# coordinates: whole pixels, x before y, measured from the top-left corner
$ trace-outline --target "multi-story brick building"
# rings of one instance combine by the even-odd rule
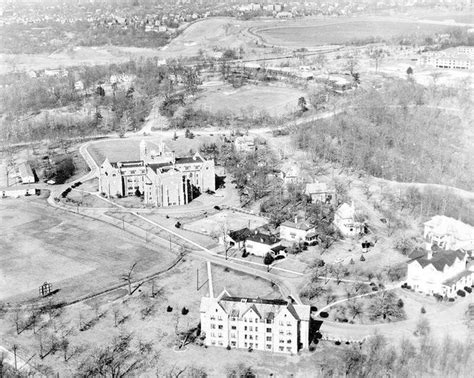
[[[200,309],[201,319],[201,330],[205,336],[205,345],[212,346],[251,349],[272,352],[296,354],[299,350],[308,348],[309,340],[309,330],[310,306],[293,304],[281,299],[269,299],[234,297],[224,290],[217,298],[202,297]]]
[[[164,143],[157,145],[151,145],[142,140],[140,144],[140,159],[135,161],[126,161],[110,162],[107,157],[100,166],[99,185],[99,190],[109,197],[118,196],[124,196],[143,195],[145,203],[160,207],[183,205],[191,201],[196,190],[201,193],[207,191],[215,191],[215,174],[214,161],[205,159],[198,153],[188,157],[176,157],[174,152],[167,149]]]

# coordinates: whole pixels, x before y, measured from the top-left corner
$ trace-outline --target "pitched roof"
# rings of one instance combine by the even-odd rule
[[[305,189],[305,194],[308,195],[319,193],[325,193],[329,191],[326,183],[307,183]]]
[[[453,218],[448,217],[441,215],[436,215],[428,221],[423,224],[426,226],[431,227],[436,234],[447,235],[452,235],[459,240],[474,240],[474,227]]]
[[[354,208],[350,205],[346,203],[344,203],[336,210],[336,214],[340,217],[346,219],[351,218],[351,219],[355,216],[354,212],[355,214]]]
[[[197,156],[183,157],[177,157],[175,160],[176,165],[194,163],[201,163],[204,161],[198,154]]]
[[[457,251],[447,250],[440,250],[434,254],[430,260],[427,253],[420,254],[419,251],[417,257],[413,257],[411,261],[416,261],[424,268],[431,264],[435,269],[439,271],[443,271],[445,266],[452,266],[457,259],[462,260],[467,253],[459,250]]]
[[[235,241],[236,242],[245,241],[252,233],[253,232],[246,227],[244,228],[239,230],[231,231],[228,233],[229,237]]]
[[[249,236],[248,236],[247,240],[263,244],[272,245],[280,242],[280,239],[273,235],[265,234],[257,231]]]
[[[309,223],[305,222],[299,222],[297,223],[289,221],[285,221],[285,222],[280,225],[280,226],[297,229],[300,230],[307,231],[314,228],[314,226],[311,226]]]

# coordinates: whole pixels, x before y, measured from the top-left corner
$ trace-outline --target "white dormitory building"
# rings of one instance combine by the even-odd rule
[[[474,227],[452,218],[438,215],[424,223],[423,235],[425,242],[425,251],[415,251],[408,263],[407,278],[407,283],[416,291],[428,294],[437,294],[444,297],[453,298],[457,296],[457,291],[462,290],[466,287],[471,287],[474,282],[474,266],[468,267],[468,256],[474,249]]]
[[[455,250],[462,249],[468,251],[474,251],[474,227],[452,218],[445,216],[436,215],[428,221],[424,223],[424,231],[423,235],[425,242],[425,247],[428,251],[434,246],[447,250]]]
[[[309,340],[309,330],[310,306],[293,304],[281,299],[269,299],[234,297],[224,290],[217,298],[202,297],[200,307],[201,331],[205,336],[205,345],[211,346],[258,350],[272,352],[295,354],[300,350],[308,348]]]
[[[298,221],[296,217],[294,222],[288,221],[285,222],[280,225],[280,238],[287,241],[296,243],[301,242],[311,242],[315,240],[317,236],[315,227],[307,222],[303,221]]]
[[[420,62],[423,65],[430,66],[438,68],[450,69],[454,69],[471,70],[474,68],[474,52],[471,47],[466,47],[462,46],[460,47],[452,48],[437,52],[430,52],[425,54],[421,57]]]
[[[468,252],[461,250],[444,250],[434,246],[431,250],[418,252],[411,256],[413,258],[408,262],[407,277],[406,283],[416,291],[431,295],[436,294],[444,297],[453,298],[457,296],[457,290],[463,290],[465,286],[471,287],[474,281],[474,272],[467,266]]]
[[[343,236],[351,237],[359,234],[363,231],[364,225],[356,220],[355,208],[353,201],[351,205],[344,203],[336,210],[333,223]]]

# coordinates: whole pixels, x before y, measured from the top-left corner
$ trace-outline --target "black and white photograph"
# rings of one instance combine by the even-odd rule
[[[0,378],[149,378],[469,378],[474,372],[474,0],[0,0]]]

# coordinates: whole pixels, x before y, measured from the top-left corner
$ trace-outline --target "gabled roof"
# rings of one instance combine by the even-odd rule
[[[328,191],[327,184],[325,183],[307,183],[305,189],[305,194],[308,195],[319,193],[325,193],[330,191],[329,189]]]
[[[204,161],[203,158],[198,155],[194,155],[196,156],[186,157],[177,157],[175,160],[176,165],[184,164],[197,163],[201,163]]]
[[[245,241],[252,233],[253,232],[249,229],[245,227],[245,228],[239,230],[231,231],[228,234],[230,238],[236,242],[238,242]]]
[[[354,218],[355,214],[354,208],[350,205],[346,203],[344,203],[336,210],[336,214],[340,217],[346,219],[350,219]]]
[[[314,226],[311,226],[309,223],[305,222],[299,222],[297,223],[289,221],[285,221],[285,222],[280,225],[280,226],[297,229],[300,230],[307,231],[314,228]]]
[[[272,245],[280,242],[280,239],[273,235],[272,235],[261,233],[257,231],[257,232],[250,235],[250,236],[246,239],[254,242],[268,245]]]
[[[437,252],[433,253],[431,260],[428,257],[428,253],[424,251],[423,255],[419,250],[416,254],[414,253],[410,256],[416,256],[412,257],[411,261],[416,261],[424,268],[431,265],[437,270],[442,272],[446,266],[452,266],[457,259],[461,260],[466,256],[466,252],[458,250],[457,251],[447,250],[440,250]]]
[[[448,217],[441,215],[436,215],[428,221],[424,223],[424,225],[433,229],[436,234],[445,235],[452,235],[459,240],[474,240],[474,227],[453,218]]]

